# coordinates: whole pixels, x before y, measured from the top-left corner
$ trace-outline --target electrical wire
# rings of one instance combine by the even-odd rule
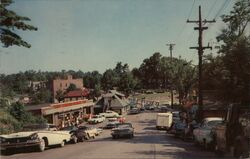
[[[186,21],[185,23],[178,34],[177,33],[176,40],[175,41],[179,40],[179,38],[183,33],[183,32],[185,29],[187,25]],[[187,19],[189,19],[192,13],[196,0],[193,0],[193,2],[190,10],[188,15]]]

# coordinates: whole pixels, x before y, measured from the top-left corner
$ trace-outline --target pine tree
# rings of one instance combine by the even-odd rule
[[[7,47],[15,45],[30,48],[31,46],[28,42],[24,41],[20,36],[15,33],[15,29],[22,30],[37,30],[37,28],[31,25],[25,23],[25,21],[29,21],[31,20],[27,17],[20,16],[15,13],[15,12],[8,9],[6,8],[14,1],[10,0],[1,0],[0,5],[0,38],[1,42],[3,45],[3,47]]]

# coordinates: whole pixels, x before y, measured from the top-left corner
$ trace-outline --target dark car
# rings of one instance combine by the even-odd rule
[[[129,114],[136,114],[140,113],[140,109],[138,108],[132,108],[129,112]]]
[[[119,125],[119,122],[118,121],[114,121],[112,122],[107,123],[107,125],[102,128],[107,129],[112,129],[116,127],[118,123]]]
[[[131,123],[123,123],[121,124],[117,124],[117,127],[113,129],[112,128],[112,132],[111,134],[113,138],[114,139],[122,137],[126,137],[133,138],[134,136],[134,129]]]

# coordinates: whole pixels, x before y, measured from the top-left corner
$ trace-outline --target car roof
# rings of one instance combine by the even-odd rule
[[[206,121],[212,121],[219,120],[223,120],[223,118],[219,117],[208,117],[203,119]]]

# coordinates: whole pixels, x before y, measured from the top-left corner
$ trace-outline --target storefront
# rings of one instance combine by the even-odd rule
[[[68,102],[53,104],[45,104],[35,107],[37,106],[27,106],[26,109],[34,114],[38,115],[39,114],[43,116],[43,117],[47,119],[48,123],[52,123],[60,127],[71,126],[69,125],[79,124],[83,121],[84,117],[88,116],[89,114],[93,114],[93,108],[94,104],[92,100],[86,100],[81,100]]]

